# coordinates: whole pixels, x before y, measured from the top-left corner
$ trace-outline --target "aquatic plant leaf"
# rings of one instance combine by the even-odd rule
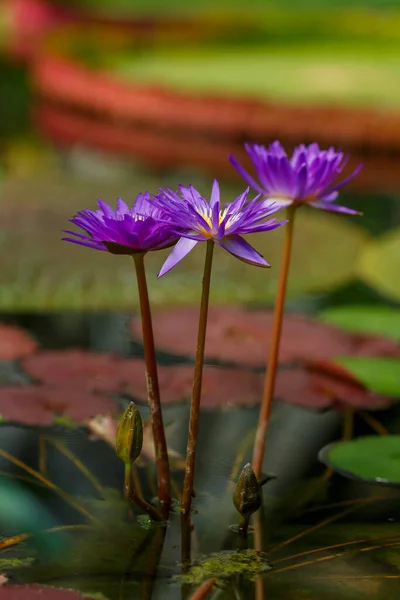
[[[400,310],[384,306],[375,306],[351,305],[347,306],[335,307],[325,310],[319,314],[319,319],[324,322],[341,328],[353,333],[370,334],[380,335],[394,340],[400,343]]]
[[[140,386],[140,393],[145,389],[145,371],[144,362],[139,360],[125,360],[109,353],[92,353],[78,349],[42,351],[22,361],[22,368],[33,378],[44,383],[59,386],[70,386],[72,382],[82,390],[115,393],[125,392],[128,382]]]
[[[393,399],[385,395],[373,393],[343,368],[329,361],[320,361],[318,362],[309,362],[305,365],[297,367],[278,370],[275,392],[276,398],[288,403],[310,408],[323,409],[330,407],[341,408],[346,405],[354,408],[368,410],[377,410],[389,407],[393,403]]]
[[[368,389],[378,394],[383,394],[394,397],[400,397],[400,358],[391,358],[347,357],[335,357],[334,362],[343,367]]]
[[[263,374],[228,368],[205,366],[203,374],[201,407],[206,409],[210,409],[256,405],[260,401],[263,383]],[[183,400],[187,400],[191,398],[193,383],[193,366],[165,367],[160,369],[160,385],[162,392],[162,402],[167,403]]]
[[[206,354],[209,359],[216,359],[226,362],[235,362],[251,366],[260,366],[265,364],[271,335],[273,316],[273,312],[258,310],[248,310],[230,307],[219,307],[211,306],[209,312],[206,345]],[[288,362],[305,359],[316,360],[346,353],[351,354],[359,348],[358,339],[334,327],[300,315],[287,315],[284,319],[283,330],[280,348],[280,362]],[[186,307],[179,309],[167,309],[155,311],[153,315],[156,345],[161,348],[180,355],[194,355],[198,320],[198,307]],[[141,337],[141,326],[139,318],[132,321],[132,331],[136,336]]]
[[[174,577],[182,583],[189,583],[193,585],[199,585],[205,580],[211,577],[215,577],[227,580],[238,573],[245,578],[253,579],[260,575],[265,573],[272,568],[265,553],[254,550],[247,549],[247,550],[224,551],[199,557],[193,565],[189,568],[188,572]]]
[[[339,473],[350,478],[375,483],[400,486],[400,468],[399,464],[400,446],[400,435],[388,435],[386,436],[368,436],[360,437],[350,441],[333,443],[320,450],[319,460]]]
[[[22,423],[29,425],[51,425],[60,417],[76,423],[82,423],[99,414],[118,415],[118,408],[117,403],[103,395],[91,393],[76,387],[58,387],[47,385],[39,386],[30,385],[26,386],[16,386],[0,387],[0,416],[9,422]]]
[[[78,600],[83,598],[83,596],[73,590],[66,590],[53,587],[37,585],[36,584],[30,585],[17,585],[7,584],[0,587],[0,599],[9,600]]]
[[[357,274],[359,278],[384,295],[393,300],[400,301],[400,281],[398,275],[398,266],[400,262],[400,228],[390,230],[390,231],[377,239],[373,239],[365,245],[359,257],[358,263],[356,267]]]
[[[15,360],[32,353],[37,349],[37,343],[27,332],[20,328],[6,323],[0,323],[0,361],[10,361]]]
[[[147,392],[145,376],[145,362],[140,359],[125,359],[106,353],[91,353],[80,350],[64,350],[60,351],[42,351],[28,358],[22,362],[23,369],[36,380],[55,387],[62,386],[70,387],[72,381],[74,386],[88,392],[117,393],[128,393],[138,401],[147,402]],[[249,372],[211,367],[207,366],[204,371],[202,405],[207,408],[256,404],[259,400],[262,384],[262,376]],[[193,365],[175,365],[167,366],[161,365],[159,369],[159,379],[162,403],[171,403],[190,399],[193,385]]]

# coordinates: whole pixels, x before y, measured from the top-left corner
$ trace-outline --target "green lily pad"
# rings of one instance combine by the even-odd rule
[[[154,52],[140,56],[120,56],[113,66],[113,74],[121,79],[154,84],[162,84],[176,89],[192,91],[199,93],[215,93],[271,99],[310,101],[327,101],[346,104],[353,103],[376,106],[379,102],[394,103],[400,99],[400,87],[394,78],[398,76],[399,70],[395,61],[386,60],[381,56],[372,56],[368,51],[360,53],[360,49],[354,46],[340,52],[336,43],[321,52],[321,44],[315,45],[313,53],[309,44],[299,44],[291,48],[279,46],[262,46],[254,48],[233,47],[216,52],[198,49],[187,51]],[[267,77],[260,77],[260,73],[268,73]]]
[[[387,436],[370,436],[360,437],[352,441],[333,443],[323,448],[319,454],[319,460],[339,473],[347,477],[368,482],[400,487],[400,435],[389,435]]]
[[[118,257],[61,241],[61,230],[69,227],[68,219],[78,210],[85,208],[95,209],[98,196],[114,205],[118,196],[131,203],[138,192],[146,190],[154,191],[161,185],[176,186],[179,182],[188,184],[184,177],[177,178],[175,183],[160,176],[138,173],[134,183],[120,186],[111,183],[74,180],[66,176],[55,179],[39,180],[33,179],[6,181],[0,199],[0,250],[2,258],[2,281],[0,287],[0,310],[79,309],[132,309],[137,303],[137,292],[132,260],[127,257]],[[306,208],[299,212],[295,235],[291,275],[289,282],[289,294],[293,296],[335,288],[352,279],[354,264],[368,237],[361,228],[338,217]],[[264,302],[275,297],[284,231],[283,226],[272,233],[249,236],[249,240],[273,266],[268,270],[253,267],[237,260],[218,247],[215,257],[212,284],[212,302],[224,303]],[[193,304],[199,302],[204,256],[204,245],[200,244],[167,276],[158,281],[156,276],[169,251],[150,253],[146,258],[151,299],[154,304]],[[222,184],[225,200],[234,199],[244,188]],[[205,193],[210,193],[210,180],[206,177],[199,187]]]
[[[391,358],[347,357],[334,358],[334,362],[347,370],[361,383],[370,390],[378,394],[396,397],[400,397],[400,359]]]
[[[378,306],[366,306],[345,306],[332,308],[324,311],[319,314],[319,318],[325,322],[339,327],[353,333],[370,334],[380,335],[400,341],[400,310],[393,309],[388,307]]]
[[[396,228],[379,238],[372,240],[367,244],[360,255],[356,269],[358,277],[387,297],[396,301],[400,301],[400,279],[398,275],[398,266],[400,263],[400,228]]]

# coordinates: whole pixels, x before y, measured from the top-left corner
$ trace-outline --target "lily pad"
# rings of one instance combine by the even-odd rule
[[[117,257],[109,254],[61,242],[61,230],[68,227],[68,220],[78,210],[95,207],[98,196],[113,204],[120,195],[130,202],[140,190],[154,191],[161,185],[172,184],[161,177],[138,174],[135,183],[120,186],[113,184],[84,182],[61,176],[55,180],[6,181],[0,199],[0,222],[3,228],[0,238],[0,249],[2,256],[2,282],[0,288],[0,308],[18,310],[56,309],[132,308],[138,301],[132,261],[125,257]],[[320,290],[326,291],[351,280],[358,255],[368,237],[359,227],[336,217],[306,208],[299,212],[295,239],[289,292],[292,296]],[[249,239],[273,266],[271,270],[262,270],[243,263],[220,249],[216,252],[212,283],[212,301],[222,303],[265,302],[275,297],[284,232],[283,227],[268,234],[255,234]],[[146,259],[151,299],[154,304],[195,304],[199,299],[204,258],[204,245],[200,244],[180,264],[161,280],[157,280],[156,276],[169,251],[149,253]],[[227,200],[242,191],[242,187],[223,186],[223,193]],[[199,187],[209,192],[209,178]],[[310,250],[317,247],[319,252]]]
[[[26,332],[24,330],[9,324],[0,323],[0,360],[9,361],[17,359],[30,354],[36,350],[37,346],[37,342]]]
[[[31,377],[40,382],[56,386],[70,386],[72,381],[74,386],[78,387],[83,390],[110,393],[121,393],[126,391],[129,383],[133,392],[137,386],[141,395],[145,390],[145,366],[143,361],[132,359],[124,359],[108,353],[92,353],[77,349],[69,349],[57,351],[42,351],[22,361],[22,367]]]
[[[378,483],[400,487],[400,435],[389,435],[387,436],[365,436],[350,441],[331,444],[322,449],[319,455],[320,461],[346,477],[373,483]]]
[[[343,367],[348,371],[367,388],[376,393],[394,397],[400,397],[400,359],[390,358],[339,357],[334,359],[335,363]]]
[[[357,275],[365,282],[389,298],[396,301],[400,301],[400,280],[398,276],[398,266],[400,262],[400,227],[391,231],[379,238],[372,240],[365,245],[359,257],[358,263],[356,267]]]
[[[82,423],[97,415],[118,415],[118,407],[117,403],[103,395],[95,394],[82,390],[78,387],[68,387],[42,386],[28,385],[30,386],[18,386],[0,387],[0,414],[3,419],[12,422],[30,425],[52,425],[60,416],[73,422]]]
[[[346,371],[329,362],[310,363],[306,366],[278,370],[275,392],[275,397],[287,403],[309,408],[319,409],[334,408],[342,408],[346,406],[370,411],[383,409],[388,407],[393,403],[393,399],[384,395],[371,393],[365,386],[360,383]]]
[[[272,328],[273,312],[258,310],[253,311],[237,308],[211,306],[209,310],[206,344],[206,356],[210,359],[216,359],[226,362],[234,362],[251,366],[263,366],[267,358]],[[334,327],[300,315],[285,315],[279,357],[280,362],[327,359],[337,355],[350,354],[369,354],[368,345],[375,339],[351,335]],[[197,307],[187,307],[179,309],[172,308],[155,311],[153,316],[156,344],[164,350],[178,354],[194,356],[199,314]],[[132,321],[132,331],[138,338],[142,336],[141,321],[137,318]],[[393,351],[397,350],[397,345],[389,340],[389,346]],[[386,339],[381,344],[387,349]]]
[[[353,333],[372,334],[388,337],[400,342],[400,310],[384,306],[375,306],[351,305],[331,308],[319,314],[319,319],[325,322],[341,328]]]
[[[120,394],[125,393],[142,402],[147,402],[147,393],[144,361],[140,359],[124,359],[114,355],[105,353],[92,353],[77,349],[57,351],[42,351],[24,360],[22,366],[30,376],[54,390],[68,390],[72,387],[89,394],[95,392]],[[206,366],[204,370],[202,392],[202,407],[207,408],[220,408],[230,406],[250,406],[258,403],[262,394],[263,375],[244,371]],[[191,399],[194,369],[192,365],[172,365],[159,367],[158,371],[162,402],[167,404]]]
[[[11,585],[7,584],[0,587],[0,599],[9,600],[80,600],[84,597],[73,590],[65,590],[52,587],[46,587],[38,585]]]

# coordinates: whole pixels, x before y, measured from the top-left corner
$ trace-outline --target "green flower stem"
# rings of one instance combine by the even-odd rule
[[[293,205],[288,208],[287,218],[289,220],[286,226],[284,243],[278,287],[276,298],[269,355],[267,365],[263,396],[259,417],[256,434],[253,453],[252,466],[257,478],[260,479],[265,451],[267,430],[269,422],[274,393],[283,318],[286,293],[290,262],[292,248],[294,225],[294,219],[296,207]]]
[[[167,517],[171,503],[170,486],[170,475],[168,454],[164,428],[160,398],[156,356],[155,349],[151,314],[145,270],[143,254],[135,254],[133,257],[135,265],[138,287],[143,333],[143,337],[146,371],[146,378],[148,397],[148,402],[150,411],[155,450],[157,474],[158,492],[158,496],[162,512]]]
[[[240,534],[245,537],[247,536],[250,519],[251,514],[247,514],[245,515],[241,515],[239,521],[239,526],[238,524]]]
[[[162,517],[154,507],[148,503],[140,496],[136,492],[133,486],[132,481],[132,463],[125,463],[125,472],[124,489],[125,497],[130,500],[140,508],[146,512],[154,521],[161,521]]]
[[[189,513],[190,511],[193,493],[195,463],[196,455],[196,450],[198,434],[200,406],[205,345],[207,322],[211,276],[214,242],[210,239],[207,244],[202,288],[202,292],[195,363],[193,389],[192,394],[189,424],[188,440],[186,458],[185,473],[182,498],[182,509],[183,513]]]

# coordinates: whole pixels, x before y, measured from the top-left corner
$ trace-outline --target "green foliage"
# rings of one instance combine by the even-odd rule
[[[386,436],[368,436],[360,437],[350,441],[334,443],[324,448],[320,454],[320,460],[344,476],[370,482],[400,486],[400,435],[390,435]]]
[[[339,357],[333,361],[347,370],[360,382],[371,391],[380,394],[396,397],[400,397],[400,358],[391,358]]]
[[[369,243],[365,245],[360,255],[356,269],[359,278],[382,294],[393,300],[398,302],[400,299],[400,280],[399,275],[400,253],[400,228],[395,228],[377,239],[373,239]]]
[[[394,309],[384,306],[371,306],[354,305],[330,308],[319,314],[319,318],[325,322],[337,326],[350,332],[365,334],[379,335],[400,341],[400,310]]]
[[[200,557],[189,569],[187,573],[174,577],[181,582],[196,585],[201,584],[204,580],[215,577],[227,580],[238,573],[245,578],[253,579],[258,576],[268,571],[272,568],[264,553],[249,549],[238,551],[224,551]]]

